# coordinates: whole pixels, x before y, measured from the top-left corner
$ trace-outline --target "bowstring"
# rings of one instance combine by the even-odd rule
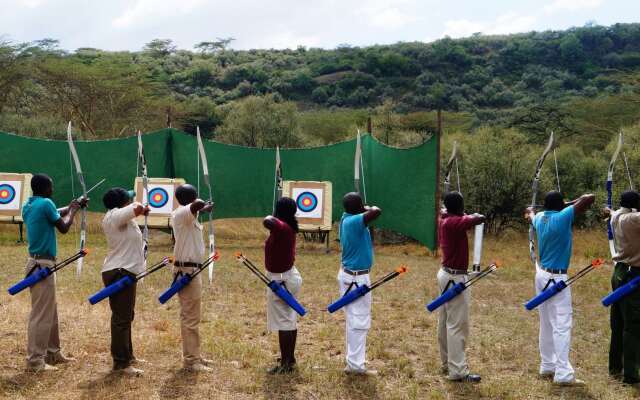
[[[364,167],[362,153],[361,151],[360,158],[360,159],[361,179],[362,183],[363,194],[365,205],[367,201],[365,200],[367,199],[366,192],[365,176],[364,171]]]
[[[458,160],[457,156],[455,159],[455,163],[457,180],[457,188],[459,193],[461,193],[460,177],[458,161]]]
[[[628,161],[626,154],[627,153],[623,151],[623,159],[625,166],[626,171],[628,180],[629,180],[629,186],[631,190],[635,190],[634,187],[629,168]]]
[[[562,193],[561,192],[560,181],[559,177],[558,166],[556,151],[554,148],[553,152],[555,168],[555,170],[557,185],[558,192]]]

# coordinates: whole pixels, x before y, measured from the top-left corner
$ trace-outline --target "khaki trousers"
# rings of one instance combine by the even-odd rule
[[[470,373],[465,354],[466,342],[469,332],[469,309],[470,295],[468,290],[466,290],[452,300],[441,306],[438,321],[438,336],[442,365],[448,372],[449,379],[457,379],[465,377]],[[437,275],[438,284],[440,292],[444,292],[447,288],[457,283],[467,281],[467,275],[452,275],[440,269]]]
[[[186,367],[192,366],[201,360],[199,326],[201,319],[201,299],[202,285],[201,274],[199,274],[185,287],[178,293],[180,305],[180,318],[183,358],[183,362]],[[174,267],[174,274],[185,274],[193,272],[193,268],[187,267]]]
[[[30,288],[31,300],[31,311],[29,317],[27,333],[28,338],[27,343],[27,367],[31,368],[40,366],[44,364],[47,353],[54,354],[60,352],[60,348],[59,329],[54,276],[51,275]],[[55,261],[29,258],[25,267],[25,275],[29,273],[34,267],[38,268],[36,264],[42,267],[52,267]]]

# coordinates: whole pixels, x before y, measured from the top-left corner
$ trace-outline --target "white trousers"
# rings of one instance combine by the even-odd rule
[[[469,375],[469,369],[466,358],[465,351],[467,338],[469,334],[469,307],[470,297],[469,288],[450,301],[441,306],[438,319],[438,338],[442,365],[448,372],[449,379],[459,379]],[[452,275],[440,269],[437,274],[438,286],[441,293],[453,285],[458,283],[467,281],[467,275]]]
[[[568,287],[538,307],[540,321],[539,344],[541,360],[540,373],[554,373],[554,382],[569,382],[575,380],[574,371],[569,359],[572,323],[572,310],[571,289]],[[537,295],[543,291],[551,279],[556,282],[568,279],[567,274],[552,274],[536,267],[535,287]]]
[[[362,372],[366,370],[366,339],[371,323],[371,307],[372,301],[371,292],[344,307],[346,323],[346,366],[347,370],[358,372]],[[341,268],[337,276],[341,297],[345,294],[353,282],[357,283],[359,285],[365,284],[370,286],[370,279],[369,274],[354,276],[345,273]],[[351,291],[355,289],[355,283],[351,288]]]

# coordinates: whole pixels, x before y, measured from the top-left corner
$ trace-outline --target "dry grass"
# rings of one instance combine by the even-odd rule
[[[109,352],[109,314],[107,302],[91,307],[86,299],[101,286],[98,272],[105,253],[104,240],[94,221],[89,239],[92,255],[85,261],[86,271],[77,281],[71,267],[58,275],[58,299],[63,347],[80,361],[53,374],[35,375],[23,372],[25,353],[25,329],[30,295],[7,296],[6,288],[21,276],[26,251],[25,246],[16,244],[14,227],[0,227],[0,246],[3,255],[0,270],[0,397],[15,399],[180,399],[185,398],[234,399],[517,399],[629,399],[640,396],[640,391],[619,385],[607,375],[608,313],[598,302],[609,288],[610,268],[592,274],[574,286],[575,324],[571,357],[579,376],[589,382],[585,389],[554,389],[549,383],[538,379],[537,314],[525,311],[521,304],[533,294],[533,272],[529,262],[525,234],[512,234],[485,242],[485,259],[499,257],[505,264],[499,275],[474,287],[472,297],[472,334],[467,352],[472,369],[483,375],[483,382],[475,387],[449,383],[439,373],[439,358],[436,337],[437,316],[425,312],[425,303],[436,295],[435,275],[438,262],[419,246],[377,246],[374,278],[405,262],[410,268],[409,273],[374,292],[373,326],[369,335],[368,354],[370,366],[382,372],[378,378],[354,378],[343,375],[343,316],[325,313],[325,306],[337,296],[336,274],[339,262],[337,247],[327,256],[319,245],[300,243],[297,264],[305,280],[299,299],[310,313],[300,320],[298,353],[299,373],[290,377],[270,377],[264,371],[274,363],[278,353],[276,336],[265,332],[265,287],[233,259],[233,252],[241,250],[254,260],[262,264],[262,242],[266,236],[256,220],[219,222],[217,239],[222,255],[215,274],[215,284],[204,293],[202,333],[203,353],[216,361],[215,374],[190,374],[182,371],[177,299],[162,307],[157,301],[158,294],[169,284],[170,276],[165,270],[147,279],[139,289],[134,328],[134,346],[137,356],[149,361],[144,378],[128,379],[108,375],[111,362]],[[607,247],[603,232],[580,232],[576,238],[574,269],[588,263],[590,257],[606,255]],[[157,232],[152,233],[151,262],[170,252],[169,236]],[[77,237],[71,234],[58,238],[62,257],[76,251]]]

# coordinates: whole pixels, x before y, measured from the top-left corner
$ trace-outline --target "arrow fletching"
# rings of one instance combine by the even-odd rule
[[[598,259],[594,259],[591,263],[591,266],[594,268],[598,268],[605,264],[605,263],[604,259],[600,258],[596,258]]]
[[[395,269],[395,273],[396,272],[400,274],[406,273],[408,270],[408,269],[405,265],[401,265]]]

